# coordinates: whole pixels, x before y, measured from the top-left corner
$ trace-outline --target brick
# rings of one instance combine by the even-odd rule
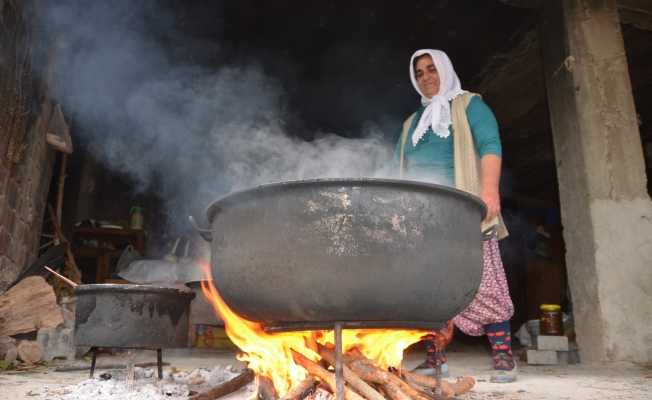
[[[0,164],[0,194],[5,195],[8,191],[8,187],[10,179],[10,173],[9,169]]]
[[[16,215],[11,209],[7,209],[6,211],[5,209],[6,215],[6,225],[4,225],[4,227],[10,235],[13,235],[14,229],[15,231],[16,221]]]
[[[10,251],[11,241],[11,237],[9,233],[4,228],[0,227],[0,255],[8,256],[6,255],[8,255]]]
[[[539,335],[538,337],[537,346],[538,350],[546,351],[547,350],[567,352],[569,349],[568,338],[565,336],[555,336]]]
[[[20,181],[20,178],[22,174],[22,171],[21,164],[17,164],[12,166],[10,176],[12,180],[17,181],[17,180]]]
[[[528,364],[533,365],[557,365],[557,352],[549,350],[541,351],[543,350],[527,350],[527,360]]]
[[[20,249],[20,245],[19,241],[15,238],[11,237],[11,242],[10,249],[7,255],[8,258],[12,261],[17,264],[17,260],[19,257]]]
[[[18,198],[19,193],[18,192],[18,188],[12,180],[10,180],[8,189],[6,197],[7,205],[10,209],[15,209]]]
[[[16,216],[16,220],[14,228],[12,235],[16,238],[22,243],[24,243],[25,239],[25,231],[29,229],[28,228],[23,220],[18,216]]]
[[[23,190],[23,195],[27,200],[28,198],[29,203],[32,203],[32,197],[34,194],[34,189],[33,191],[34,186],[32,182],[30,181],[28,181]]]
[[[20,216],[21,220],[27,222],[29,215],[29,211],[31,206],[30,203],[27,198],[22,198],[20,202],[20,209],[17,211]]]
[[[9,225],[10,221],[10,213],[12,213],[12,211],[8,208],[3,206],[6,203],[2,202],[0,206],[0,227],[4,227],[6,230]]]
[[[25,246],[23,244],[19,243],[18,250],[18,252],[16,260],[15,260],[18,265],[24,266],[26,259],[26,254],[27,250]]]

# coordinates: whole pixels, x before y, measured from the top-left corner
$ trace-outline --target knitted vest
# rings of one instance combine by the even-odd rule
[[[455,187],[478,197],[481,188],[481,164],[479,155],[475,146],[466,114],[466,109],[473,96],[480,96],[477,94],[465,92],[453,99],[451,110],[453,134],[455,135],[454,140],[454,157],[455,179]],[[404,155],[405,144],[409,135],[411,126],[416,113],[414,113],[404,122],[401,144],[399,176],[402,178],[405,164]],[[500,212],[493,220],[487,223],[482,222],[481,227],[482,231],[496,224],[499,226],[497,236],[499,240],[509,235]]]

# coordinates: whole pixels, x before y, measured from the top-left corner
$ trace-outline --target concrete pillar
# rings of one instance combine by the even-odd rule
[[[582,361],[620,360],[646,362],[652,361],[652,203],[647,193],[644,161],[616,0],[549,0],[542,11],[539,29],[557,165],[564,236],[567,248],[567,267]]]

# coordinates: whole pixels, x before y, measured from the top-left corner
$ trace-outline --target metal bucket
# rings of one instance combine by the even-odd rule
[[[188,332],[191,300],[195,297],[194,293],[177,289],[138,285],[106,284],[90,284],[74,287],[73,292],[77,297],[77,304],[75,312],[74,342],[76,346],[135,348],[186,348],[188,343]]]
[[[191,281],[184,284],[189,288],[197,295],[191,303],[191,322],[196,325],[212,326],[217,327],[224,327],[224,322],[216,313],[215,309],[206,296],[205,296],[201,287],[201,281]]]
[[[343,322],[345,327],[439,329],[442,324],[460,313],[473,299],[479,287],[483,272],[483,235],[479,227],[486,214],[486,205],[479,198],[449,187],[408,181],[372,179],[327,179],[275,183],[237,191],[217,199],[209,205],[206,214],[213,228],[209,231],[196,227],[203,238],[211,242],[211,269],[216,288],[228,306],[241,317],[261,323],[269,330],[331,329],[336,321]]]

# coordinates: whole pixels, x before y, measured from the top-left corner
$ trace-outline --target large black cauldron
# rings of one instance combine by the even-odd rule
[[[344,327],[437,329],[444,322],[459,314],[471,301],[477,292],[483,272],[483,237],[479,227],[486,214],[486,206],[480,199],[458,190],[437,185],[406,181],[371,179],[327,179],[274,183],[237,191],[217,199],[209,205],[206,215],[212,226],[212,231],[198,229],[205,239],[211,241],[211,270],[216,288],[230,308],[243,318],[262,323],[268,331],[331,328],[336,321],[344,322]]]

